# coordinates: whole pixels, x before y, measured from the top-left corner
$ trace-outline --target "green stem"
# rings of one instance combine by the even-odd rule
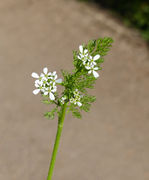
[[[61,115],[59,117],[58,121],[58,125],[56,137],[54,146],[52,155],[49,169],[47,180],[51,180],[52,178],[53,171],[55,163],[57,153],[59,145],[61,134],[63,128],[63,124],[64,122],[65,116],[67,105],[67,103],[66,103],[62,106]]]

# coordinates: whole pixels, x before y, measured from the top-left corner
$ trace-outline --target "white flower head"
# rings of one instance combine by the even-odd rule
[[[80,45],[79,48],[79,52],[78,59],[82,60],[83,62],[83,64],[85,68],[86,69],[88,70],[88,74],[92,74],[91,73],[93,74],[95,78],[99,77],[99,75],[96,71],[98,70],[98,67],[94,67],[98,64],[96,62],[100,57],[100,55],[98,54],[94,56],[89,55],[89,53],[87,49],[84,49],[82,45]]]
[[[73,92],[74,96],[75,97],[70,98],[70,103],[73,103],[74,105],[78,105],[79,107],[83,105],[82,104],[80,101],[82,96],[80,95],[78,89],[77,89]]]
[[[64,104],[66,99],[68,98],[66,96],[62,96],[60,100],[61,103]]]
[[[39,93],[40,92],[44,94],[44,95],[48,95],[51,100],[54,100],[55,98],[54,94],[57,90],[57,86],[56,85],[57,83],[61,83],[62,81],[62,79],[57,79],[58,75],[57,77],[56,71],[52,72],[48,72],[48,68],[46,67],[44,68],[43,69],[43,73],[40,74],[40,76],[36,73],[34,72],[30,75],[34,78],[36,78],[35,83],[35,87],[37,88],[33,91],[33,95],[34,93],[35,95]]]

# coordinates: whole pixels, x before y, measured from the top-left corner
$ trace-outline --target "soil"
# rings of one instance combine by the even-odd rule
[[[97,96],[97,100],[92,107],[90,113],[83,113],[83,120],[75,119],[70,115],[67,115],[65,122],[53,177],[53,180],[143,180],[149,180],[149,62],[149,57],[148,48],[136,30],[129,29],[110,13],[100,8],[72,0],[10,0],[0,1],[0,82],[1,86],[0,91],[0,138],[0,180],[37,180],[46,179],[57,126],[57,119],[51,121],[44,118],[42,114],[51,107],[41,104],[41,97],[32,94],[34,80],[30,76],[33,71],[40,73],[43,67],[47,66],[51,72],[56,70],[60,76],[60,69],[72,70],[72,50],[77,49],[79,45],[83,42],[100,37],[109,36],[114,39],[114,44],[103,65],[103,69],[100,73],[100,77],[97,81],[95,88],[89,92]]]

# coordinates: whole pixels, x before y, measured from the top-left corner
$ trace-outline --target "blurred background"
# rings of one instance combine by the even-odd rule
[[[136,28],[139,30],[140,30],[142,36],[145,40],[149,42],[149,1],[147,0],[118,0],[83,0],[81,1],[87,2],[91,2],[101,6],[102,8],[106,8],[111,10],[111,12],[118,16],[127,26]]]
[[[100,77],[97,82],[94,90],[90,91],[92,94],[97,96],[97,100],[93,105],[89,113],[83,113],[82,120],[72,118],[71,114],[66,117],[59,150],[53,177],[53,180],[145,180],[149,180],[149,87],[149,53],[147,44],[149,37],[149,6],[147,1],[141,1],[137,0],[129,1],[103,0],[95,2],[89,1],[84,2],[73,0],[6,0],[0,2],[0,103],[0,180],[44,180],[47,176],[57,125],[57,119],[51,121],[44,118],[42,114],[51,107],[41,103],[41,97],[31,94],[34,87],[34,80],[30,77],[33,71],[40,73],[46,65],[50,71],[56,70],[61,77],[60,69],[72,70],[72,50],[77,49],[80,44],[85,43],[91,39],[95,39],[99,37],[109,36],[114,39],[114,43],[103,65],[103,69],[100,73]]]

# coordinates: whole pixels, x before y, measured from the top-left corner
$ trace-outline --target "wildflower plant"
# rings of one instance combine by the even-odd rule
[[[87,89],[90,88],[94,88],[95,82],[99,76],[99,72],[102,68],[101,69],[101,65],[104,61],[104,57],[109,50],[113,41],[111,38],[107,37],[104,38],[100,38],[96,40],[91,40],[86,44],[80,45],[78,51],[73,51],[73,61],[74,69],[70,72],[64,70],[60,71],[62,72],[63,79],[58,79],[56,71],[52,72],[48,72],[48,68],[46,66],[40,75],[34,72],[32,73],[32,77],[35,78],[35,90],[33,90],[33,94],[38,95],[36,94],[41,94],[43,98],[43,103],[48,104],[55,104],[54,108],[50,111],[45,113],[44,116],[53,120],[56,114],[58,117],[58,125],[56,137],[54,146],[50,165],[47,180],[51,180],[57,153],[61,134],[66,113],[72,112],[72,115],[77,118],[82,118],[81,111],[89,112],[90,108],[92,103],[96,100],[96,97],[88,94]],[[63,86],[63,93],[58,93],[58,86]]]

